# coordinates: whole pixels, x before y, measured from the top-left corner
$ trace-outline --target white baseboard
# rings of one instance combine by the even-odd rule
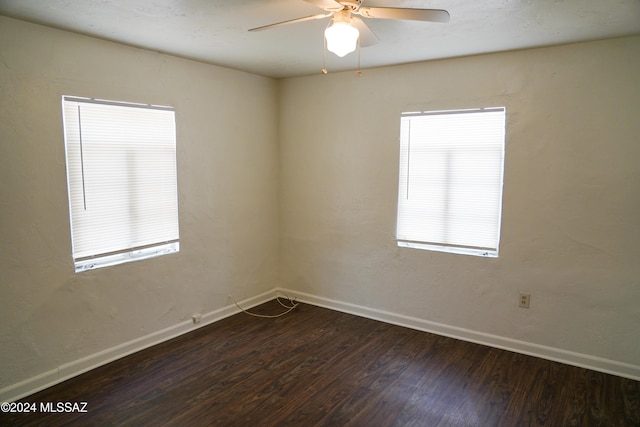
[[[240,312],[236,305],[232,304],[202,315],[200,323],[194,324],[192,320],[185,321],[153,333],[104,350],[80,359],[61,365],[56,368],[0,390],[0,402],[13,402],[93,369],[131,354],[179,336],[215,322]],[[275,291],[271,290],[238,303],[245,309],[253,307],[275,298]]]
[[[286,289],[277,288],[245,300],[239,303],[245,310],[273,299],[280,292],[301,302],[413,329],[445,336],[546,359],[632,379],[640,381],[640,366],[625,363],[507,338],[388,312]],[[15,401],[93,369],[136,352],[166,341],[240,312],[236,305],[230,305],[203,315],[200,323],[195,324],[190,320],[116,346],[63,365],[51,370],[0,390],[0,402],[8,402]]]
[[[367,318],[413,329],[445,336],[550,360],[636,380],[640,380],[640,366],[569,351],[471,330],[429,321],[422,319],[379,310],[286,289],[276,289],[276,292],[284,293],[300,302],[306,303]]]

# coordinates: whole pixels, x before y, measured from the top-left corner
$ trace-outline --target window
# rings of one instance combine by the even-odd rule
[[[468,110],[404,113],[401,118],[399,191],[397,225],[397,246],[482,256],[497,257],[499,248],[503,175],[505,128],[505,107]]]
[[[169,107],[134,104],[65,96],[62,99],[72,242],[72,253],[76,272],[148,258],[179,251],[179,242],[176,159],[175,112]]]

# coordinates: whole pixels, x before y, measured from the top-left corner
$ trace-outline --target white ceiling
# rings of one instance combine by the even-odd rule
[[[250,28],[324,12],[316,7],[301,0],[0,0],[0,14],[7,16],[165,53],[276,78],[315,74],[323,68],[323,31],[329,19],[302,22],[258,32],[247,32]],[[378,44],[361,49],[360,60],[363,68],[534,47],[640,34],[640,0],[364,0],[362,5],[375,6],[447,9],[452,17],[447,24],[422,22],[364,19],[380,40]],[[340,58],[328,53],[326,65],[330,72],[357,69],[357,53]]]

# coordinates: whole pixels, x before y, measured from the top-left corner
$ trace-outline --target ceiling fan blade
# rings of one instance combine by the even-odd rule
[[[250,29],[248,31],[254,32],[269,29],[276,27],[294,23],[325,18],[331,16],[333,13],[329,13],[325,14],[318,14],[309,16],[280,22],[263,26]]]
[[[366,24],[361,18],[354,16],[352,18],[352,25],[359,30],[359,34],[360,46],[363,47],[371,46],[379,41],[379,39],[376,35]]]
[[[434,22],[449,22],[450,18],[450,14],[446,10],[432,9],[421,9],[399,8],[371,7],[360,7],[357,13],[368,18],[390,19],[411,20]]]
[[[322,9],[330,11],[337,11],[341,10],[345,7],[344,6],[338,2],[334,0],[304,0],[304,1]]]

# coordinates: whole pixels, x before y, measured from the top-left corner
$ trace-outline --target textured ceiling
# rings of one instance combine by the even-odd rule
[[[259,32],[247,32],[251,28],[323,12],[314,6],[301,0],[0,0],[0,14],[11,17],[152,50],[276,78],[315,74],[323,68],[323,31],[330,18],[293,24]],[[365,68],[436,59],[640,34],[640,0],[364,0],[363,5],[375,6],[447,9],[451,15],[450,23],[434,23],[364,19],[380,40],[377,44],[362,49],[360,55],[361,68]],[[356,53],[340,58],[328,53],[326,63],[329,72],[356,69],[358,58]]]

